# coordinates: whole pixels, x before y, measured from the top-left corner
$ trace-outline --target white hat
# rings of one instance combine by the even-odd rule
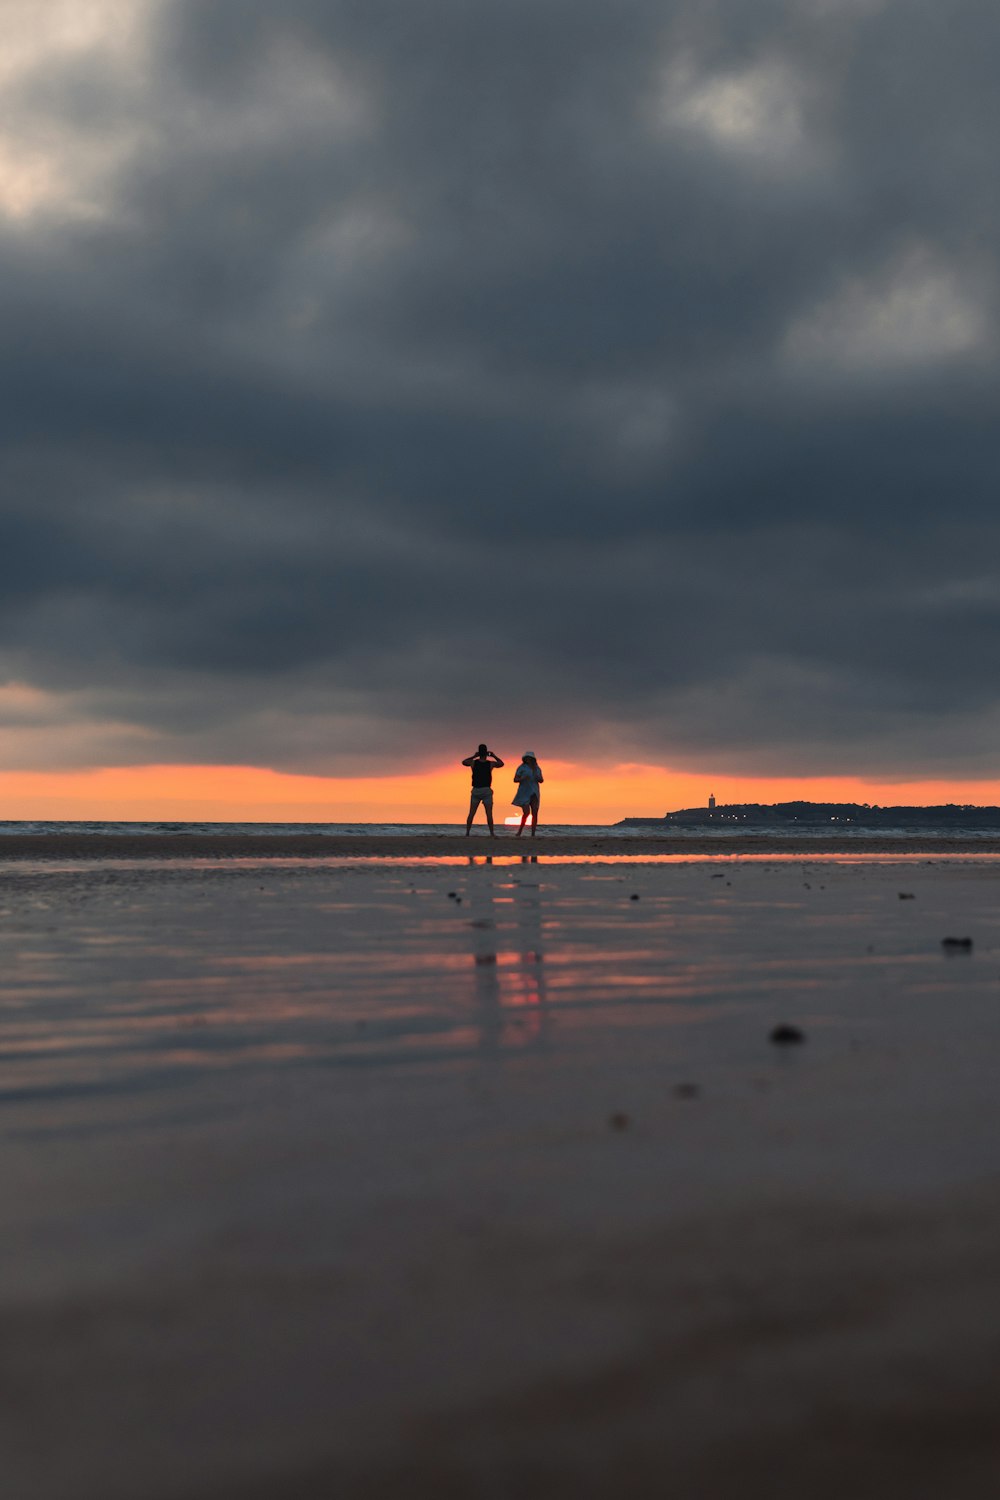
[[[522,759],[536,759],[535,752],[529,750],[522,753]]]

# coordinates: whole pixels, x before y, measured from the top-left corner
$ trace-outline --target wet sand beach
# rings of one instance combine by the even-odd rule
[[[12,859],[225,858],[426,858],[497,854],[589,857],[671,855],[695,856],[766,854],[982,853],[994,849],[1000,854],[1000,839],[913,832],[865,836],[802,832],[793,837],[769,833],[732,835],[687,833],[671,835],[642,834],[540,832],[534,839],[506,830],[492,840],[477,829],[468,839],[459,826],[453,833],[392,833],[375,837],[360,833],[92,832],[0,833],[0,861]]]
[[[997,1335],[1000,1312],[1000,860],[990,856],[891,858],[714,859],[553,862],[539,840],[515,862],[452,861],[215,859],[9,859],[0,870],[0,1433],[8,1493],[26,1500],[325,1500],[338,1497],[722,1497],[978,1497],[1000,1478]],[[770,1039],[782,1022],[804,1038],[781,1046]]]

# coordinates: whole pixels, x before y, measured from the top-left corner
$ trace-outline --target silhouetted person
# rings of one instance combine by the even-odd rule
[[[494,838],[492,774],[493,770],[503,767],[504,763],[495,753],[488,750],[486,744],[480,744],[475,755],[462,761],[463,766],[470,767],[472,772],[472,782],[470,804],[465,836],[469,836],[477,807],[480,803],[484,806],[489,827],[490,836]]]
[[[534,752],[523,752],[522,761],[514,773],[514,779],[518,786],[512,805],[521,808],[521,823],[516,836],[521,836],[530,811],[532,822],[531,835],[535,836],[540,802],[540,786],[544,778]]]

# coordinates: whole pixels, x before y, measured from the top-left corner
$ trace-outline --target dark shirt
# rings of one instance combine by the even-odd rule
[[[492,783],[492,777],[493,765],[491,761],[481,758],[476,758],[472,763],[471,769],[472,773],[472,787],[490,787]]]

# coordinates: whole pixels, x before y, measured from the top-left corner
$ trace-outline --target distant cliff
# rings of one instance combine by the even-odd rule
[[[768,827],[841,825],[879,829],[906,827],[1000,829],[1000,807],[949,804],[938,806],[871,806],[864,804],[794,801],[774,804],[734,804],[682,809],[667,813],[661,818],[626,818],[613,826],[654,826],[713,827],[733,825]]]

